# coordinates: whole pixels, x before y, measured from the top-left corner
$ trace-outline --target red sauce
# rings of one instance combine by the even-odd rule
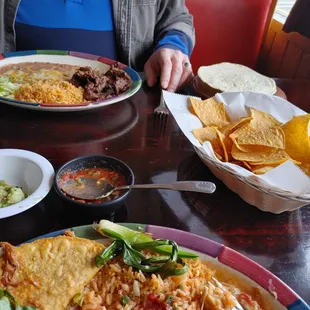
[[[86,168],[86,169],[75,171],[70,172],[66,172],[59,178],[58,183],[60,190],[66,182],[71,179],[75,180],[78,184],[80,178],[83,177],[89,178],[93,178],[97,180],[105,180],[110,183],[114,187],[127,185],[125,177],[119,172],[103,168]],[[120,192],[116,191],[109,196],[103,199],[97,200],[87,201],[90,203],[98,203],[115,199],[120,196]],[[77,201],[86,202],[85,200],[81,200],[70,197],[72,199]]]

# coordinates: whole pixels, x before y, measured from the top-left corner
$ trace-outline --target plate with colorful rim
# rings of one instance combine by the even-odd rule
[[[83,53],[69,51],[51,50],[34,50],[32,51],[23,51],[6,53],[0,54],[0,71],[3,66],[28,62],[52,63],[59,64],[84,67],[88,66],[92,68],[106,71],[117,61],[94,55]],[[124,64],[119,63],[119,68],[124,70],[128,74],[132,81],[131,86],[124,92],[116,96],[106,99],[97,101],[71,105],[65,104],[44,104],[22,101],[0,96],[0,102],[13,106],[27,109],[44,111],[67,112],[89,110],[98,108],[122,101],[134,95],[140,88],[142,84],[142,80],[137,72]]]
[[[212,240],[187,232],[171,228],[151,225],[126,223],[120,223],[124,226],[139,231],[143,231],[152,234],[154,239],[168,238],[175,241],[183,248],[191,250],[198,253],[200,258],[204,261],[236,278],[253,287],[257,286],[261,287],[266,301],[271,304],[273,310],[281,309],[296,310],[310,310],[309,306],[291,289],[282,281],[270,272],[252,260],[234,250]],[[77,237],[86,238],[92,240],[102,240],[102,235],[95,231],[92,225],[87,225],[70,228],[70,230],[74,232]],[[64,233],[66,229],[46,234],[26,242],[31,242],[38,239],[43,238],[55,237]],[[275,292],[277,296],[277,301],[274,297]]]

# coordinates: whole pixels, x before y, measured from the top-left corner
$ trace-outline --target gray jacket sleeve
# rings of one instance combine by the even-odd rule
[[[177,30],[182,32],[186,34],[191,41],[193,48],[195,44],[195,33],[193,25],[193,17],[189,12],[185,4],[185,0],[164,0],[158,1],[157,8],[157,22],[155,28],[155,42],[158,42],[161,37],[169,30]]]

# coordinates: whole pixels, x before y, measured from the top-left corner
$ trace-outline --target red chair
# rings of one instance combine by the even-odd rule
[[[263,38],[268,29],[276,4],[277,0],[187,0],[186,4],[190,12],[194,17],[194,23],[196,34],[196,44],[191,59],[192,66],[195,74],[200,66],[213,64],[223,62],[230,62],[242,64],[252,68],[255,67]]]

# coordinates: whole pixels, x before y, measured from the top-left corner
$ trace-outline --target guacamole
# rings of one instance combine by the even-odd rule
[[[21,188],[15,186],[11,186],[6,183],[4,180],[0,181],[0,208],[7,207],[23,200],[26,198],[26,194],[23,192]]]

